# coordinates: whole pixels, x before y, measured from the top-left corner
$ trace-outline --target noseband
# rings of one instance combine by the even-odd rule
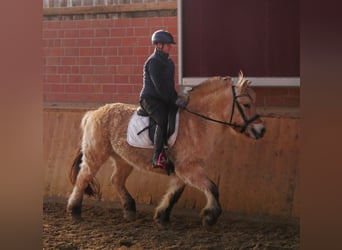
[[[257,113],[254,117],[250,118],[252,119],[247,119],[245,115],[241,106],[237,100],[238,98],[243,96],[247,96],[251,98],[248,94],[242,95],[237,96],[235,90],[235,86],[232,86],[233,100],[232,110],[231,112],[230,121],[228,122],[217,120],[190,110],[185,107],[185,110],[195,115],[205,119],[211,121],[225,125],[235,128],[241,128],[239,133],[244,133],[248,126],[249,125],[260,117]],[[234,112],[235,108],[235,104],[236,105],[244,122],[244,125],[240,125],[233,123],[232,122]]]
[[[251,95],[246,94],[237,96],[235,90],[235,86],[232,86],[233,99],[233,103],[232,110],[229,123],[233,122],[232,121],[233,116],[235,108],[235,104],[236,105],[239,111],[241,116],[242,116],[244,122],[244,126],[238,126],[241,127],[240,133],[242,133],[245,131],[249,124],[250,124],[259,118],[260,116],[257,114],[253,117],[251,119],[247,119],[245,115],[241,106],[237,100],[237,98],[244,96],[247,96],[252,99],[250,96]]]

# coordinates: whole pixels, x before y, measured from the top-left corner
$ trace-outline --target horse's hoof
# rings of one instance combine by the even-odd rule
[[[221,213],[221,209],[219,207],[216,209],[207,209],[203,210],[201,214],[202,220],[202,225],[206,227],[208,226],[212,226],[212,225],[216,224],[218,218]]]
[[[163,228],[167,227],[170,223],[169,215],[168,215],[164,212],[163,212],[160,211],[155,213],[154,220],[157,224]]]
[[[70,215],[73,222],[77,223],[81,221],[82,221],[81,213],[82,207],[83,206],[73,206],[73,207],[68,205],[66,210]]]
[[[169,227],[170,223],[170,222],[171,221],[167,220],[154,219],[154,220],[159,228],[163,229],[167,229]]]
[[[70,214],[72,223],[75,224],[77,224],[83,221],[83,219],[81,215],[82,214]]]
[[[129,221],[132,222],[130,221],[135,221],[136,219],[136,212],[134,211],[130,211],[124,210],[124,218]]]
[[[80,215],[81,215],[82,210],[82,206],[69,206],[68,204],[66,211],[72,215],[77,215],[75,216]]]
[[[211,226],[215,224],[216,224],[217,220],[217,218],[215,218],[212,216],[206,215],[208,216],[203,217],[202,221],[202,225],[205,227]]]

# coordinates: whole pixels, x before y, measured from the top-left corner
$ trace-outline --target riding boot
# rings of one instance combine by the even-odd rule
[[[153,167],[160,167],[165,168],[163,167],[164,161],[163,153],[164,141],[164,132],[162,128],[158,125],[156,125],[154,136],[154,144],[153,163]]]
[[[154,150],[152,164],[154,168],[158,167],[166,170],[168,175],[170,175],[170,173],[174,172],[174,166],[172,162],[168,159],[164,150],[164,141],[165,143],[164,133],[163,129],[158,125],[156,125],[156,127],[154,135]]]

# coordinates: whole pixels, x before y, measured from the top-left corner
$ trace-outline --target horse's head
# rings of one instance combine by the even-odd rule
[[[250,81],[243,78],[242,72],[240,72],[239,79],[235,85],[230,77],[214,77],[210,78],[188,91],[189,99],[190,99],[187,111],[208,120],[229,126],[239,132],[244,134],[249,137],[256,139],[263,137],[265,130],[264,125],[256,111],[255,101],[256,97],[255,92],[250,87]]]
[[[230,116],[230,123],[234,124],[233,128],[237,131],[244,134],[249,137],[256,139],[262,138],[266,130],[262,121],[256,111],[256,107],[255,103],[256,99],[256,95],[254,91],[250,87],[251,82],[243,78],[242,72],[240,72],[238,81],[236,85],[232,85],[231,89],[233,98],[233,102],[232,109]]]

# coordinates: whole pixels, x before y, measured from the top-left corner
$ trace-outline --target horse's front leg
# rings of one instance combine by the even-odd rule
[[[219,194],[218,189],[215,183],[208,178],[205,174],[203,169],[200,164],[192,163],[188,163],[186,169],[179,169],[177,174],[185,181],[185,183],[190,185],[196,188],[204,193],[207,199],[206,206],[202,209],[201,213],[202,221],[202,225],[205,226],[214,225],[216,222],[222,211],[219,201]]]
[[[213,182],[209,179],[207,179],[206,182],[206,186],[203,190],[207,198],[207,203],[206,205],[201,212],[202,221],[202,225],[205,226],[209,226],[215,224],[222,211],[219,201],[219,196],[218,189],[215,183]]]
[[[165,225],[170,222],[170,216],[172,209],[177,201],[178,201],[185,188],[185,186],[184,182],[179,179],[178,177],[174,177],[171,181],[168,189],[166,193],[163,197],[161,201],[155,211],[154,219],[158,224]]]

